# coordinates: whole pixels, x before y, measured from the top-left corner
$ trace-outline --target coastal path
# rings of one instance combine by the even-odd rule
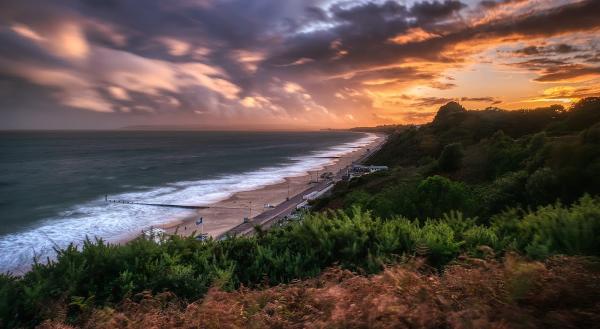
[[[263,212],[252,218],[248,221],[240,224],[215,238],[220,239],[229,236],[235,236],[250,235],[254,233],[256,226],[267,229],[286,216],[290,216],[299,204],[305,201],[304,196],[316,191],[321,191],[330,184],[334,184],[342,180],[343,176],[354,163],[362,163],[369,159],[372,155],[378,151],[385,142],[385,139],[375,147],[371,149],[347,166],[340,170],[332,179],[320,181],[307,189],[283,202],[273,208]]]

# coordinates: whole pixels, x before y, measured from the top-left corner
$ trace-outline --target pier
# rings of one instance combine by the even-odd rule
[[[105,196],[105,201],[109,203],[123,204],[142,205],[146,206],[165,207],[175,208],[190,209],[206,209],[211,208],[208,206],[200,206],[182,205],[170,204],[152,203],[132,202],[134,201],[123,200],[109,199]]]

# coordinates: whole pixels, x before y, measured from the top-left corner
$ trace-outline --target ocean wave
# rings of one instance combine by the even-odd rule
[[[129,205],[125,207],[118,204],[107,204],[102,197],[63,211],[58,217],[49,218],[34,228],[21,232],[0,236],[0,272],[10,271],[19,272],[29,267],[35,256],[42,261],[54,256],[54,248],[64,248],[70,243],[81,244],[87,237],[91,238],[98,237],[110,242],[115,242],[154,225],[164,224],[166,220],[192,215],[193,211],[183,209],[150,207],[139,205]],[[356,147],[367,145],[377,138],[374,134],[367,134],[358,140],[315,152],[301,157],[292,157],[289,164],[262,168],[258,170],[208,179],[173,183],[148,190],[111,195],[111,199],[138,201],[149,203],[182,204],[202,206],[224,200],[238,192],[254,190],[266,186],[282,182],[288,177],[296,177],[304,175],[310,171],[319,170],[335,161],[335,157],[339,157],[356,150]]]

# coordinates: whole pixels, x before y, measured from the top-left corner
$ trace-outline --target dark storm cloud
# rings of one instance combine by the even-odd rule
[[[350,1],[196,0],[125,0],[49,1],[22,0],[0,2],[0,74],[27,80],[38,89],[48,90],[43,99],[68,99],[55,107],[58,111],[77,103],[81,109],[93,103],[96,109],[104,106],[116,116],[163,114],[170,113],[181,118],[192,113],[212,119],[244,113],[244,104],[265,106],[263,113],[253,106],[252,111],[261,114],[298,116],[340,106],[369,110],[373,100],[355,90],[364,85],[380,86],[420,81],[425,85],[439,89],[451,89],[455,83],[442,82],[442,72],[436,70],[435,65],[458,65],[467,61],[467,54],[448,53],[463,43],[492,44],[499,38],[514,37],[524,40],[536,37],[550,37],[578,31],[591,31],[600,27],[600,1],[588,1],[535,11],[510,18],[493,18],[479,24],[471,24],[465,14],[470,11],[463,2],[452,0],[418,1],[409,5],[396,1]],[[522,49],[522,55],[539,55],[543,58],[516,64],[540,71],[539,82],[593,74],[598,70],[590,66],[578,66],[549,57],[558,54],[578,53],[579,49],[567,44]],[[78,49],[54,49],[56,36],[77,38],[80,31],[85,43]],[[31,41],[38,36],[20,35],[12,29],[17,24],[23,24],[39,32],[45,41]],[[473,8],[495,8],[525,0],[485,1]],[[441,104],[443,98],[424,98],[416,101],[416,105]],[[30,78],[42,69],[47,74],[42,82]],[[74,52],[82,58],[65,58],[61,52]],[[289,82],[298,83],[303,89],[281,87]],[[435,68],[420,67],[410,62],[426,62]],[[71,23],[76,27],[64,34],[64,23]],[[395,37],[416,35],[400,43]],[[27,75],[16,71],[30,70]]]
[[[349,54],[349,59],[342,58],[338,64],[343,65],[357,57],[364,57],[368,53],[372,56],[377,57],[376,53],[385,48],[384,43],[391,37],[410,28],[407,19],[407,8],[392,1],[388,1],[382,4],[368,3],[348,8],[337,5],[331,7],[332,16],[330,23],[335,27],[325,30],[319,30],[294,36],[285,40],[284,42],[266,64],[278,65],[292,63],[301,58],[310,58],[317,62],[307,66],[317,65],[322,69],[333,66],[334,71],[337,63],[327,63],[336,56],[337,51],[330,46],[336,40]]]
[[[502,0],[498,1],[490,0],[484,0],[479,3],[479,6],[485,9],[492,9],[501,6],[510,4],[519,3],[527,1],[528,0]]]
[[[539,77],[535,78],[535,81],[542,82],[574,81],[575,81],[579,78],[593,76],[600,76],[600,67],[576,64],[569,64],[565,65],[547,68],[541,72]]]
[[[118,1],[72,1],[60,0],[42,4],[38,1],[24,0],[17,2],[6,2],[0,6],[3,12],[19,20],[23,20],[33,26],[52,23],[65,18],[65,13],[83,20],[105,23],[114,27],[127,38],[127,44],[123,48],[130,52],[153,58],[166,58],[170,57],[155,43],[155,38],[160,36],[177,38],[195,46],[209,47],[214,53],[213,59],[224,60],[222,54],[233,49],[259,49],[270,44],[284,32],[289,22],[296,20],[306,20],[306,16],[314,17],[314,9],[310,11],[310,5],[319,1],[305,1],[300,5],[291,5],[285,2],[266,0],[246,1],[242,0],[226,1],[203,1],[175,0],[167,2],[158,0],[145,0],[141,2],[132,0]],[[93,40],[103,41],[106,46],[110,43],[96,30],[89,28],[87,32]],[[116,44],[111,46],[119,48]]]
[[[561,43],[556,45],[544,47],[533,46],[529,46],[519,49],[515,50],[514,53],[521,55],[529,56],[534,55],[545,55],[562,54],[566,54],[576,52],[580,49],[569,44]]]
[[[291,76],[310,85],[306,88],[314,95],[326,92],[319,84],[311,89],[309,80],[313,80],[318,77],[342,76],[351,72],[351,79],[338,79],[336,83],[338,87],[353,86],[362,79],[375,79],[376,74],[365,73],[371,71],[381,71],[377,67],[394,64],[413,59],[447,64],[453,62],[460,63],[466,57],[452,55],[447,52],[460,44],[472,42],[478,44],[495,43],[498,38],[515,37],[525,40],[532,38],[547,37],[579,31],[587,31],[600,28],[600,22],[596,18],[596,13],[600,12],[599,2],[587,1],[580,3],[566,5],[510,18],[504,17],[474,26],[451,23],[445,32],[443,27],[436,30],[444,31],[432,37],[402,44],[396,44],[389,41],[396,36],[404,34],[410,29],[421,28],[429,31],[429,26],[421,21],[412,21],[411,9],[397,6],[384,16],[382,8],[385,4],[375,4],[361,5],[343,14],[333,15],[330,22],[338,24],[326,30],[318,30],[285,39],[283,43],[275,47],[265,62],[261,64],[262,71],[271,74]],[[421,81],[427,74],[430,80],[429,85],[435,88],[438,83],[434,74],[415,70],[402,72],[402,78],[398,81],[406,81],[412,79]],[[419,101],[412,105],[424,107],[442,104],[446,99],[435,99],[431,98]],[[343,57],[335,56],[338,52],[330,46],[336,42],[346,53]],[[303,64],[282,68],[277,65],[293,63],[301,60]],[[357,27],[348,21],[365,22]],[[543,58],[548,62],[556,60],[549,58]],[[334,88],[328,84],[327,92]],[[388,78],[393,80],[397,75]]]
[[[557,53],[564,54],[568,53],[575,52],[578,50],[577,48],[567,44],[562,43],[564,44],[559,44],[555,46],[553,50]]]
[[[303,65],[309,69],[335,74],[341,71],[389,64],[408,58],[419,58],[432,61],[445,61],[460,60],[445,57],[442,52],[463,42],[476,41],[484,42],[493,39],[516,35],[525,38],[559,35],[565,33],[600,28],[600,21],[596,18],[600,10],[600,1],[585,1],[580,3],[566,5],[540,12],[508,19],[500,19],[471,27],[467,26],[458,29],[453,25],[453,30],[434,38],[402,44],[390,43],[389,39],[412,28],[419,27],[418,23],[408,23],[405,11],[397,9],[386,19],[382,19],[382,5],[371,4],[359,6],[355,10],[361,14],[346,14],[346,20],[352,17],[355,22],[373,22],[366,27],[343,24],[324,31],[317,31],[286,39],[282,45],[265,64],[271,65],[292,63],[302,58],[309,58],[313,60]],[[348,52],[346,56],[336,61],[332,61],[336,52],[329,47],[334,40],[338,40]]]
[[[314,6],[307,6],[306,9],[306,15],[307,19],[314,21],[325,21],[329,18],[328,17],[327,13],[321,8]]]
[[[511,65],[518,68],[538,73],[538,76],[533,80],[540,82],[556,82],[573,80],[574,81],[580,78],[598,75],[600,75],[600,67],[592,65],[579,63],[571,63],[571,62],[559,59],[541,58],[537,58],[529,60],[513,63]]]
[[[429,107],[437,105],[442,105],[455,100],[453,98],[437,97],[422,97],[417,99],[416,100],[416,101],[412,103],[413,106],[422,107]]]
[[[255,42],[259,41],[270,31],[276,32],[282,27],[281,18],[290,8],[283,3],[263,0],[251,1],[197,1],[178,0],[170,1],[150,0],[138,1],[128,0],[126,1],[80,1],[77,6],[84,14],[118,25],[130,33],[132,37],[137,38],[160,35],[181,37],[191,42],[209,42],[218,47],[223,46],[238,48],[251,46]]]
[[[600,2],[593,0],[589,0],[573,4],[564,5],[556,8],[552,8],[542,12],[529,15],[525,15],[518,18],[498,21],[471,30],[491,36],[501,36],[515,34],[526,36],[547,36],[570,32],[587,30],[600,27],[597,16],[600,11]]]
[[[540,51],[538,47],[536,46],[530,46],[520,49],[516,50],[515,52],[516,54],[531,55],[535,55],[540,54]]]
[[[422,2],[418,2],[412,6],[410,11],[413,17],[422,22],[429,22],[444,19],[456,13],[467,6],[463,3],[455,0],[446,0],[442,2],[436,0],[431,2],[426,1]]]
[[[569,64],[566,61],[558,59],[542,58],[536,58],[525,61],[517,62],[512,64],[513,66],[526,69],[545,69],[551,67],[561,66]]]
[[[366,3],[348,8],[343,7],[342,5],[334,4],[330,9],[334,17],[339,20],[356,24],[356,27],[362,27],[361,24],[372,23],[378,23],[377,20],[392,20],[397,18],[406,16],[407,10],[405,6],[401,5],[394,1],[387,1],[382,4]]]

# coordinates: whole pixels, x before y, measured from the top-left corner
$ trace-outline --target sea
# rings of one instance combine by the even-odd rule
[[[372,134],[342,131],[290,132],[150,131],[20,131],[16,132],[0,132],[0,272],[20,273],[32,264],[34,257],[43,262],[53,257],[55,248],[63,248],[72,243],[79,245],[87,238],[102,238],[110,242],[114,242],[170,219],[188,216],[192,210],[106,203],[104,197],[142,202],[187,205],[206,205],[226,199],[237,192],[252,190],[283,181],[285,177],[299,176],[328,164],[337,156],[341,156],[369,143],[377,137]]]

